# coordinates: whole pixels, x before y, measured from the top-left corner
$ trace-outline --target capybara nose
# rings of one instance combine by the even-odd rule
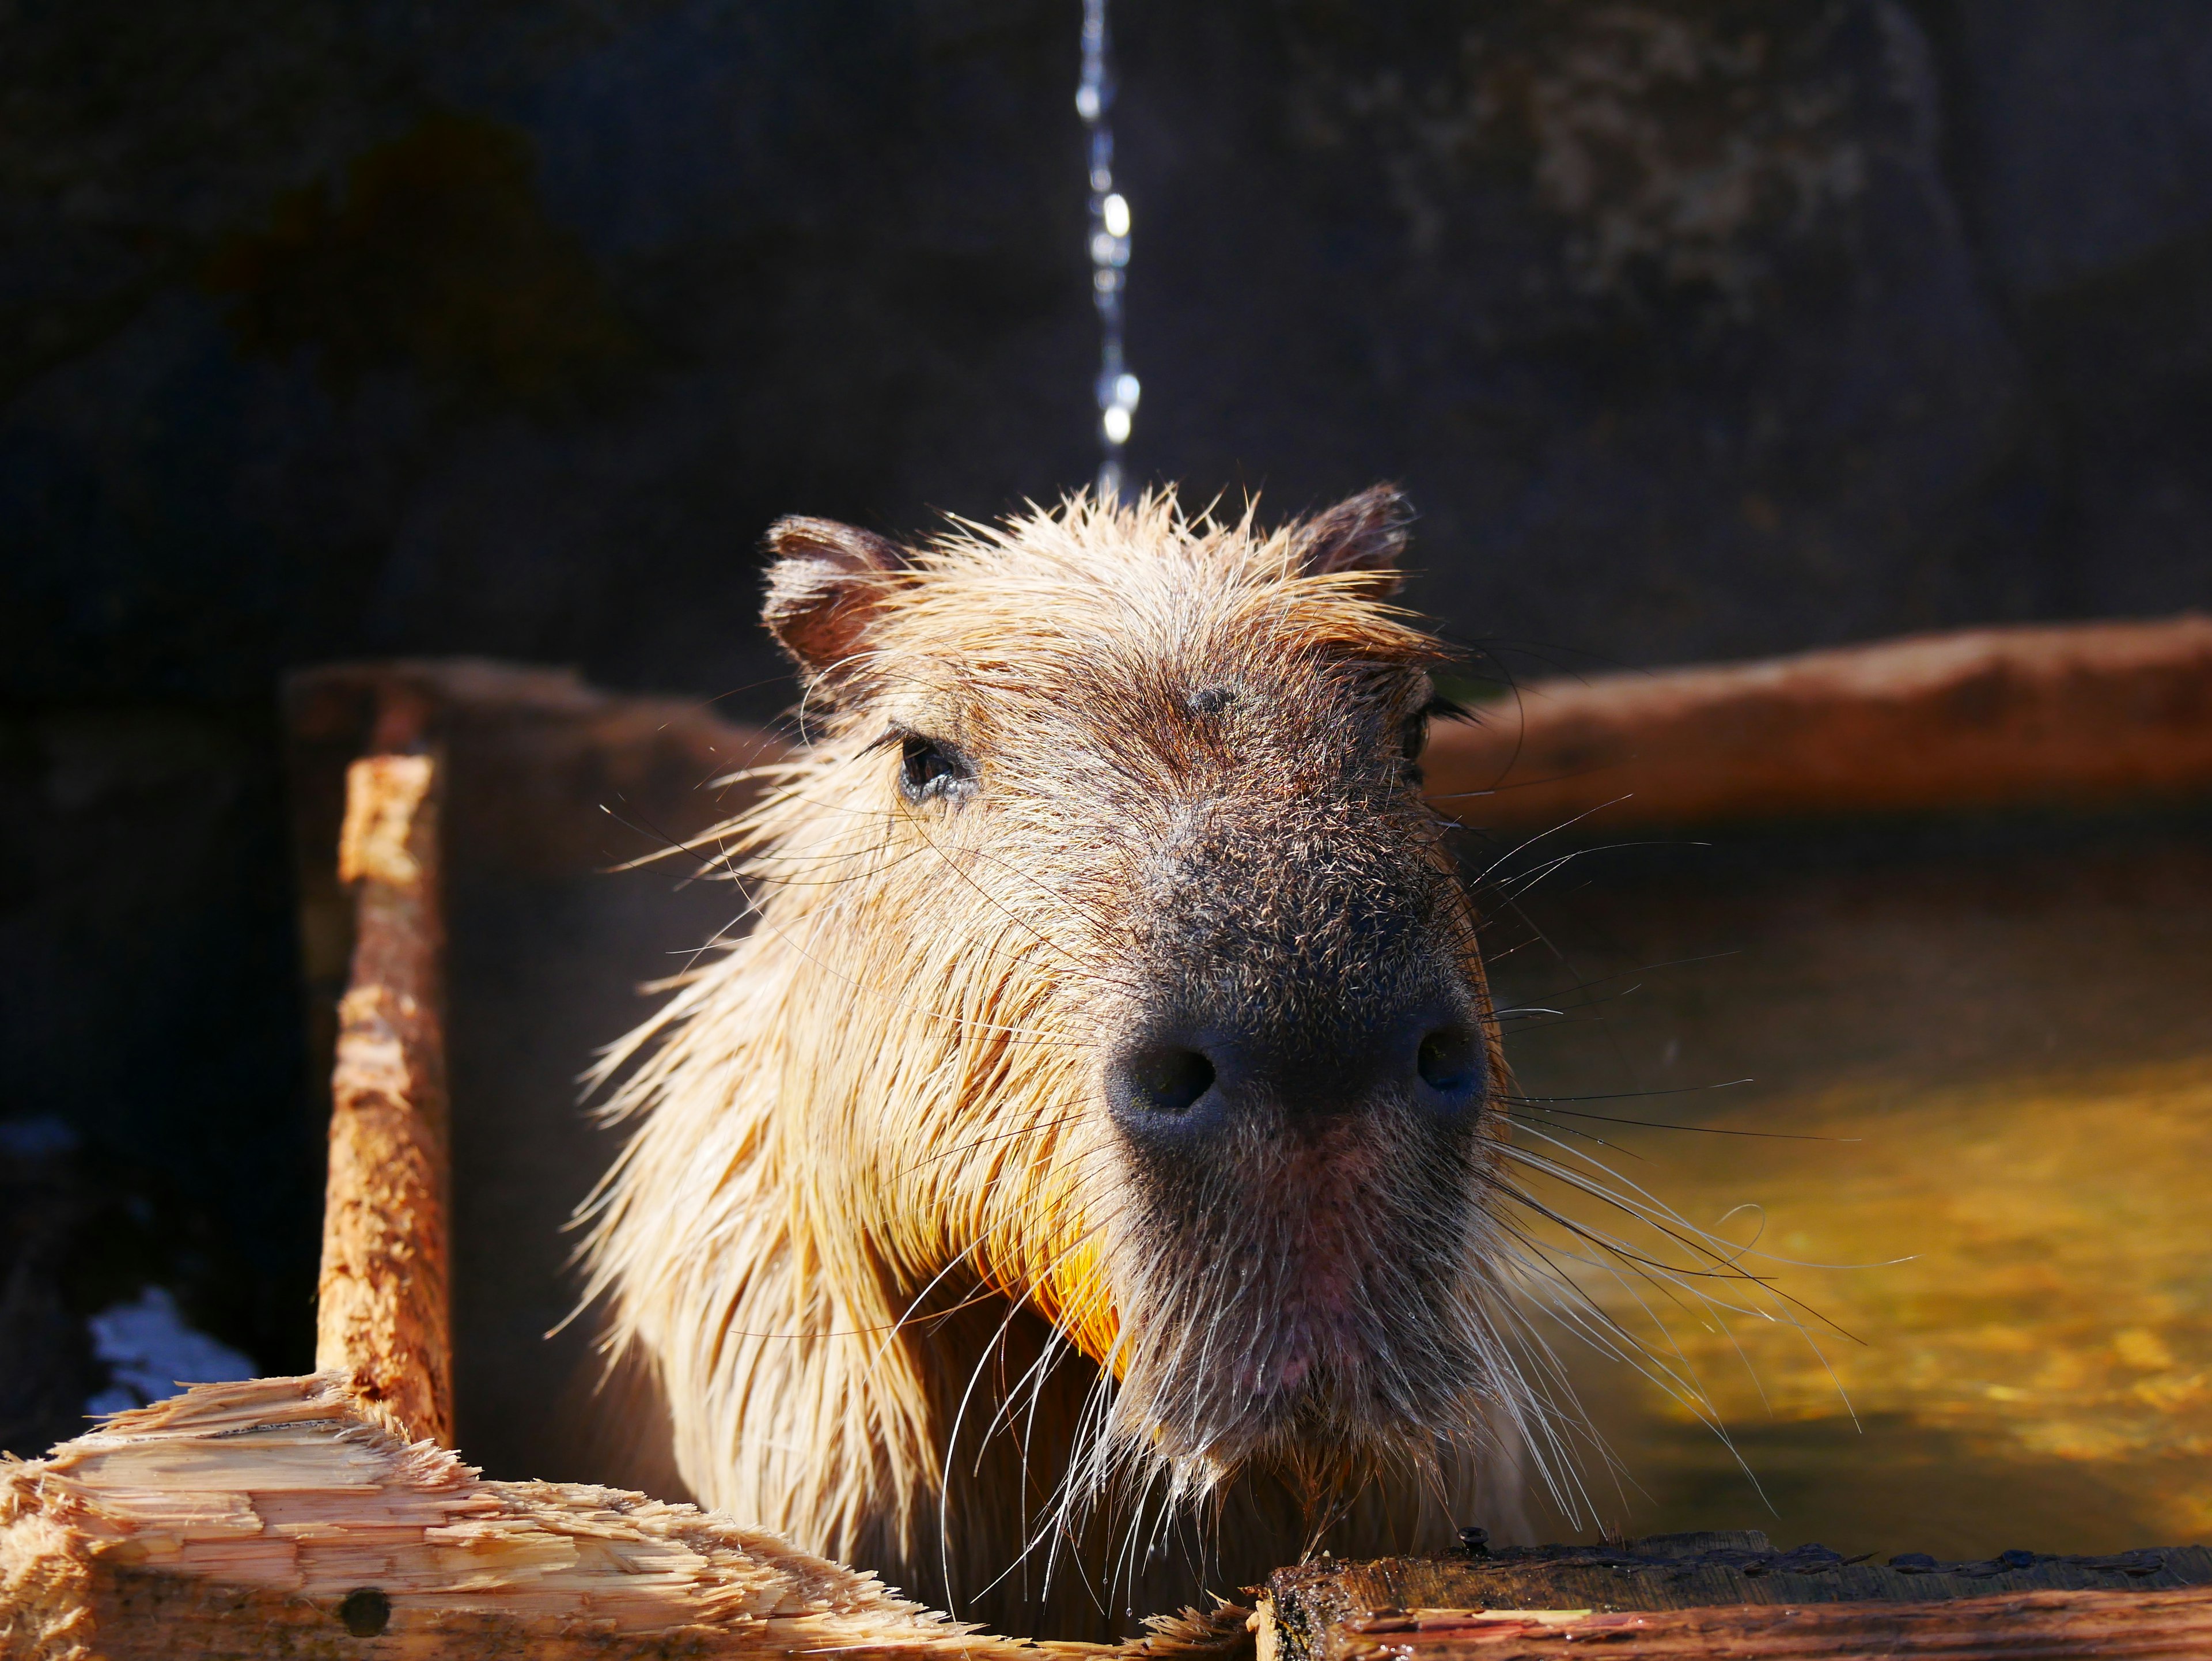
[[[1172,1026],[1146,1033],[1122,1047],[1107,1069],[1109,1110],[1123,1132],[1143,1143],[1186,1145],[1226,1130],[1240,1121],[1271,1115],[1285,1125],[1357,1115],[1394,1103],[1446,1118],[1472,1112],[1480,1104],[1487,1068],[1485,1050],[1474,1023],[1453,1012],[1426,1010],[1382,1025],[1348,1021],[1334,1031],[1273,1033],[1206,1024]]]

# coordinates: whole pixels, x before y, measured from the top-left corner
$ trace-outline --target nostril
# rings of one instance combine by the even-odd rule
[[[1124,1072],[1130,1104],[1158,1114],[1176,1116],[1185,1113],[1213,1086],[1217,1077],[1215,1065],[1202,1053],[1182,1047],[1161,1047],[1143,1051],[1125,1062]]]
[[[1471,1035],[1458,1028],[1443,1028],[1430,1033],[1422,1039],[1417,1052],[1417,1070],[1424,1083],[1442,1095],[1460,1096],[1472,1092],[1480,1081],[1483,1058]]]

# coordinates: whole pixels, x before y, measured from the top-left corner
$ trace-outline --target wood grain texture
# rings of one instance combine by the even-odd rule
[[[818,1654],[910,1658],[955,1654],[992,1661],[1028,1646],[983,1636],[890,1593],[877,1581],[695,1508],[586,1485],[488,1482],[442,1448],[390,1435],[383,1402],[363,1401],[341,1376],[321,1375],[200,1386],[167,1402],[118,1416],[40,1461],[0,1464],[0,1657],[8,1661],[289,1657],[623,1658]]]
[[[2006,1658],[2105,1654],[2165,1658],[2212,1656],[2212,1553],[2199,1545],[2092,1558],[2015,1554],[1984,1563],[1893,1567],[1810,1548],[1776,1553],[1756,1531],[1658,1536],[1601,1548],[1544,1548],[1486,1559],[1464,1556],[1308,1562],[1271,1576],[1261,1606],[1260,1649],[1263,1661],[1449,1661],[1463,1654],[1485,1658],[1600,1653],[1625,1661],[1689,1656]]]
[[[2147,1594],[2090,1591],[2028,1592],[1943,1602],[1742,1605],[1603,1614],[1583,1611],[1419,1611],[1415,1631],[1341,1634],[1322,1654],[1329,1661],[1552,1661],[1597,1655],[1616,1661],[1719,1661],[1720,1657],[1776,1661],[1872,1661],[1875,1658],[1943,1658],[1945,1661],[2028,1661],[2028,1658],[2133,1658],[2139,1661],[2200,1661],[2212,1652],[2212,1591],[2193,1590]]]
[[[449,1226],[450,1144],[442,1014],[439,760],[432,752],[367,756],[351,764],[339,855],[341,877],[355,885],[356,914],[351,980],[339,1007],[317,1320],[317,1367],[349,1378],[359,1398],[398,1436],[450,1445],[453,1424]],[[403,709],[398,718],[415,730],[380,732],[386,740],[422,742],[420,723]]]
[[[1737,820],[1960,812],[2020,806],[2101,807],[2212,794],[2212,617],[2189,615],[2166,621],[1994,629],[1900,639],[1760,662],[1535,682],[1479,709],[1476,723],[1439,726],[1425,759],[1431,800],[1470,824],[1506,831],[1543,830],[1588,813],[1587,833]]]
[[[1362,1561],[1320,1560],[1277,1571],[1269,1589],[1289,1628],[1306,1632],[1383,1607],[1512,1608],[1589,1606],[1601,1610],[1657,1609],[1711,1604],[1887,1600],[1923,1602],[2003,1591],[2170,1590],[2212,1585],[2212,1552],[2203,1546],[2162,1548],[2106,1556],[2073,1556],[2022,1552],[1984,1562],[1936,1565],[1932,1559],[1905,1568],[1808,1546],[1777,1552],[1759,1530],[1733,1530],[1659,1536],[1608,1545],[1509,1548],[1494,1556],[1399,1557]]]

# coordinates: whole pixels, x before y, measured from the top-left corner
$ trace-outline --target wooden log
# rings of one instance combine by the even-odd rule
[[[39,1461],[0,1463],[0,1657],[8,1661],[185,1661],[188,1658],[533,1658],[533,1661],[819,1654],[879,1658],[967,1657],[988,1661],[1036,1648],[985,1636],[893,1595],[874,1579],[797,1550],[774,1535],[639,1494],[580,1485],[487,1482],[445,1449],[390,1434],[386,1402],[362,1399],[343,1377],[328,1374],[198,1387],[172,1400],[119,1415]]]
[[[1480,722],[1439,727],[1425,760],[1431,800],[1466,823],[1506,832],[1540,831],[1588,814],[1577,834],[1746,819],[1911,814],[2026,806],[2095,807],[2212,794],[2212,618],[2191,614],[2166,621],[1981,630],[1896,640],[1766,661],[1537,682],[1479,709]]]
[[[739,812],[757,794],[751,782],[717,782],[782,756],[785,745],[769,733],[719,719],[708,702],[613,693],[586,684],[574,672],[459,659],[325,665],[293,672],[283,687],[291,784],[305,875],[329,884],[329,850],[339,830],[346,764],[368,749],[377,709],[397,690],[422,699],[434,713],[439,744],[448,764],[440,827],[448,882],[471,868],[512,877],[562,878],[603,871],[688,838]]]
[[[2212,1585],[2212,1552],[2202,1546],[2155,1548],[2103,1556],[2014,1552],[1987,1561],[1948,1564],[1909,1556],[1876,1563],[1874,1553],[1851,1557],[1813,1544],[1778,1552],[1757,1530],[1665,1535],[1597,1546],[1507,1547],[1494,1555],[1389,1558],[1363,1561],[1321,1560],[1279,1571],[1269,1585],[1285,1620],[1302,1632],[1387,1605],[1504,1608],[1589,1606],[1603,1610],[1657,1609],[1711,1604],[1871,1601],[1922,1602],[2002,1591],[2087,1590],[2166,1590]]]
[[[2212,1652],[2212,1591],[2195,1590],[2148,1594],[2088,1591],[2020,1593],[1946,1602],[1747,1605],[1601,1614],[1585,1609],[1408,1612],[1401,1627],[1395,1610],[1370,1622],[1371,1630],[1345,1633],[1319,1654],[1328,1661],[1558,1661],[1598,1653],[1613,1661],[1873,1661],[1873,1658],[1942,1658],[1944,1661],[2028,1661],[2028,1658],[2130,1658],[2134,1661],[2200,1661]],[[1262,1634],[1261,1661],[1275,1660]]]
[[[1947,1564],[1906,1557],[1885,1566],[1808,1546],[1779,1553],[1750,1531],[1662,1536],[1601,1547],[1548,1547],[1474,1556],[1308,1562],[1270,1577],[1255,1619],[1261,1661],[1459,1661],[1459,1658],[1555,1657],[1596,1652],[1624,1661],[1711,1656],[1827,1658],[1940,1655],[1958,1661],[2094,1654],[2167,1658],[2212,1655],[2212,1553],[2201,1547],[2152,1549],[2095,1557],[2014,1553],[1985,1562]]]
[[[450,1445],[453,1422],[448,1217],[450,1158],[442,1008],[439,759],[427,740],[427,703],[395,691],[379,715],[377,751],[351,764],[338,860],[341,879],[355,886],[356,910],[350,983],[340,1005],[317,1318],[317,1367],[349,1378],[355,1394],[397,1436]]]

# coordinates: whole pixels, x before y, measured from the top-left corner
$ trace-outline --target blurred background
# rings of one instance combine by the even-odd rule
[[[35,1452],[124,1377],[130,1340],[83,1324],[174,1310],[255,1370],[309,1365],[323,1091],[306,1059],[277,684],[289,667],[363,655],[467,654],[576,667],[599,684],[701,700],[734,721],[769,720],[791,692],[756,618],[761,530],[793,511],[910,533],[1085,484],[1097,465],[1076,0],[452,0],[435,7],[300,0],[73,0],[0,12],[0,1445]],[[2212,599],[2212,15],[2190,0],[1510,0],[1378,6],[1340,0],[1116,0],[1118,179],[1134,208],[1128,352],[1143,384],[1129,472],[1285,514],[1391,478],[1419,508],[1413,601],[1528,672],[1741,658],[1964,624],[2168,614]],[[2180,1001],[2123,1000],[2147,1031],[2191,1019],[2197,935],[2141,978]],[[1875,874],[1843,912],[1903,892]],[[1675,950],[1626,931],[1622,962]]]

